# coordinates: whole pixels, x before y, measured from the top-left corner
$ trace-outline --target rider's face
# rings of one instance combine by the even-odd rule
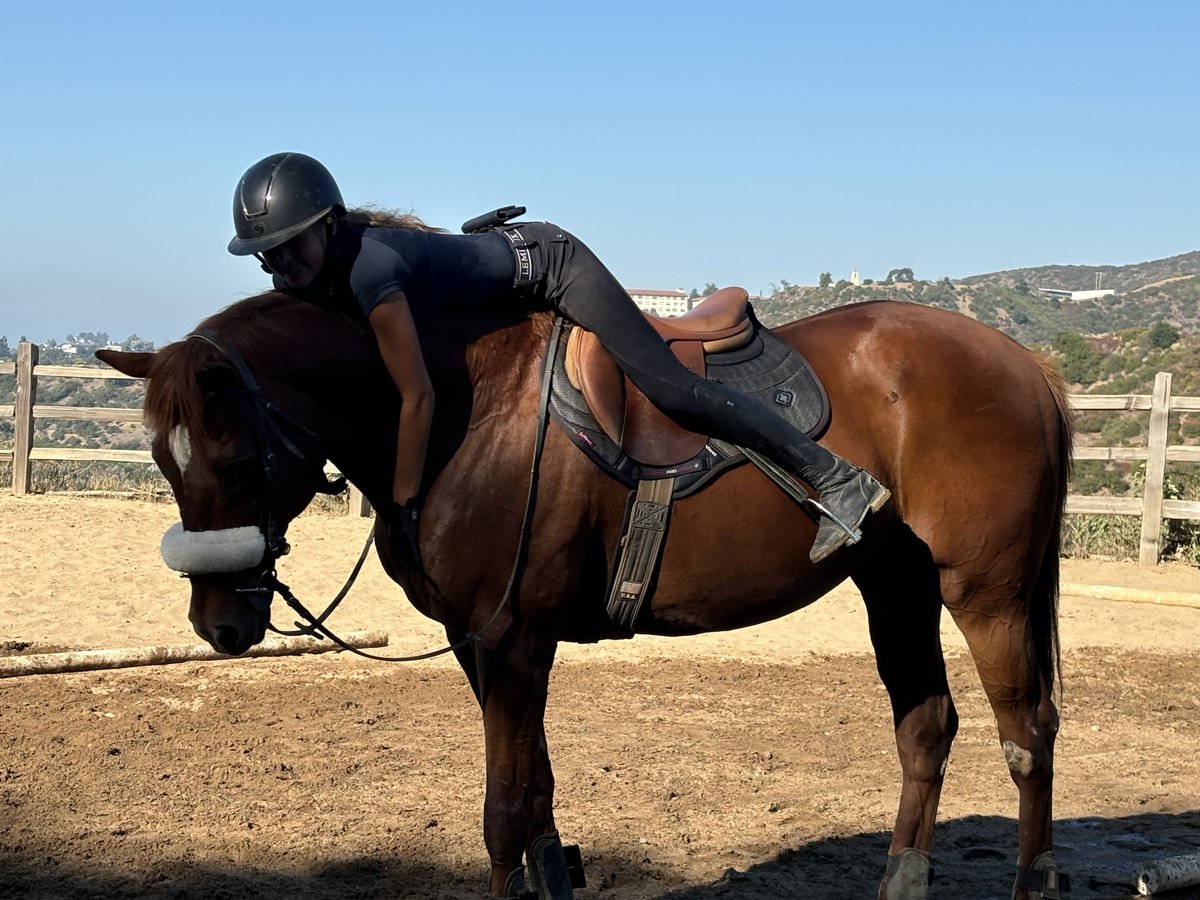
[[[312,284],[324,265],[327,243],[327,234],[323,218],[283,244],[262,253],[263,260],[272,272],[281,277],[288,287],[303,288]]]

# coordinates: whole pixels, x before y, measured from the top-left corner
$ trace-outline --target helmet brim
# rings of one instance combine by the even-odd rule
[[[298,235],[326,215],[330,213],[333,207],[328,207],[309,219],[285,229],[255,239],[247,240],[235,235],[228,244],[228,252],[236,256],[246,256],[255,255],[277,247]]]

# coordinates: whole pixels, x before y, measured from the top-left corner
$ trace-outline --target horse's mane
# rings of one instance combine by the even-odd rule
[[[203,394],[197,389],[196,376],[203,368],[224,362],[217,350],[205,341],[186,338],[162,347],[156,354],[151,367],[144,407],[144,419],[156,433],[167,433],[179,425],[197,433],[203,432]],[[243,358],[250,360],[291,344],[295,339],[294,323],[295,315],[313,307],[298,298],[277,292],[268,292],[236,302],[203,320],[193,331],[214,331]]]

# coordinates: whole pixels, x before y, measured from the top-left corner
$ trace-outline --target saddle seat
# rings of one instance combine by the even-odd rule
[[[632,458],[647,466],[669,467],[692,460],[703,450],[708,438],[682,428],[657,409],[621,370],[616,361],[594,334],[577,327],[571,330],[566,352],[566,372],[571,385],[583,395],[593,416],[604,432]],[[748,293],[740,287],[727,287],[712,294],[687,313],[674,319],[645,314],[647,320],[683,365],[702,378],[706,373],[705,354],[728,352],[749,343],[755,330],[747,310]]]

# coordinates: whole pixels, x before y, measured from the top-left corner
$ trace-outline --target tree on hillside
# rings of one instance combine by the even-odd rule
[[[824,272],[820,274],[819,281],[819,287],[824,288],[829,287],[832,283],[832,276],[830,272]]]
[[[711,282],[705,284],[702,294],[703,297],[707,297],[717,292],[718,289],[716,284]]]
[[[1166,349],[1170,347],[1178,340],[1180,335],[1178,330],[1170,324],[1163,322],[1157,322],[1150,330],[1148,334],[1148,339],[1150,346],[1156,349]]]
[[[893,269],[889,271],[885,280],[887,283],[900,282],[906,282],[910,283],[915,280],[913,270],[909,267]]]
[[[7,337],[3,335],[0,335],[0,359],[8,359],[12,354],[8,342]]]
[[[1017,280],[1013,288],[1019,293],[1026,295],[1031,294],[1031,289],[1026,279],[1022,277]]]
[[[143,339],[134,334],[126,338],[120,345],[121,349],[125,351],[143,352],[154,350],[154,342]]]
[[[1102,359],[1100,355],[1089,341],[1081,334],[1074,332],[1062,332],[1055,336],[1052,342],[1053,349],[1063,356],[1062,374],[1069,383],[1090,384],[1097,380]]]

